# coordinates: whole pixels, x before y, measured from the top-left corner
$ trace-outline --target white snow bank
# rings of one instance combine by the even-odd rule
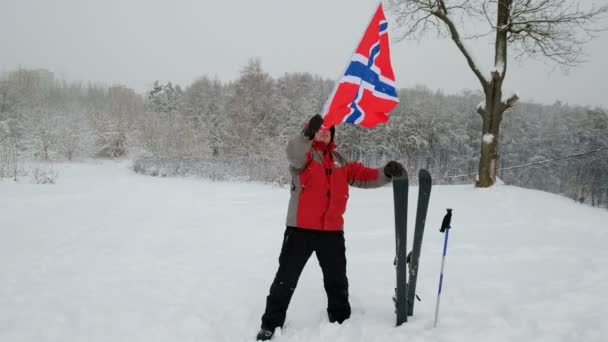
[[[61,176],[53,186],[0,182],[0,341],[253,341],[259,325],[270,283],[276,271],[289,189],[262,185],[148,177],[133,174],[123,162],[58,166]],[[607,211],[584,206],[557,195],[507,186],[479,189],[469,186],[437,186],[433,189],[424,238],[417,291],[423,302],[417,302],[414,316],[402,327],[396,329],[392,298],[395,286],[392,189],[352,190],[346,221],[346,235],[352,318],[343,325],[328,324],[325,312],[326,301],[319,267],[314,255],[305,268],[289,310],[286,326],[275,341],[587,341],[605,341],[607,335],[608,297],[605,290],[608,283]],[[432,329],[443,236],[438,230],[446,208],[454,208],[438,329]],[[410,228],[413,224],[417,188],[410,189]]]

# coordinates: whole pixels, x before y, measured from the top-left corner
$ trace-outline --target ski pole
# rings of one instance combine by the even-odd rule
[[[443,276],[445,262],[447,251],[447,247],[449,234],[449,230],[451,226],[452,209],[447,209],[447,212],[443,219],[441,227],[440,232],[445,232],[444,244],[440,276],[439,283],[435,314],[434,321],[434,329],[437,325],[438,319],[438,315],[440,303],[440,298],[442,290]]]

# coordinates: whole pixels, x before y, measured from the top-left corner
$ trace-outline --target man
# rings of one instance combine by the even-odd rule
[[[267,298],[266,308],[257,340],[271,340],[276,328],[283,326],[287,309],[301,273],[311,254],[315,252],[323,273],[323,280],[328,299],[327,310],[329,321],[341,323],[350,317],[351,311],[348,299],[348,280],[346,274],[346,261],[343,228],[343,217],[348,197],[349,185],[362,188],[376,188],[388,183],[392,177],[402,176],[404,166],[393,160],[381,169],[368,168],[361,163],[348,160],[335,150],[336,146],[334,140],[335,128],[322,128],[323,118],[319,115],[314,115],[310,120],[303,132],[292,139],[287,145],[287,157],[292,178],[290,190],[291,194],[287,217],[287,225],[279,258],[279,267]]]

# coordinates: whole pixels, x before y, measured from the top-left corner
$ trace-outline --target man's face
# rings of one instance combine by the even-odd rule
[[[330,128],[321,127],[317,133],[315,134],[314,141],[322,142],[322,143],[326,144],[326,145],[330,143],[331,137],[331,133],[329,129]]]

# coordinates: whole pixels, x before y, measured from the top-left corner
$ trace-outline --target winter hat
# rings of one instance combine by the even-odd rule
[[[335,131],[335,126],[332,126],[329,128],[331,137],[330,142],[332,142],[334,141]],[[304,128],[305,130],[308,126],[308,122],[305,122],[304,124]]]

